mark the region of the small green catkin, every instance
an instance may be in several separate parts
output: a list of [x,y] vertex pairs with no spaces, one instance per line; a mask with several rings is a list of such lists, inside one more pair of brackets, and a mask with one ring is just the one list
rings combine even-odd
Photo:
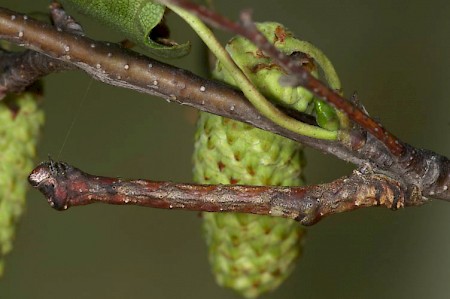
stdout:
[[[254,298],[279,286],[293,270],[297,259],[301,253],[301,246],[304,230],[299,224],[292,220],[275,217],[233,213],[204,213],[204,229],[206,241],[209,248],[209,259],[218,284],[232,289],[247,298]],[[217,116],[202,113],[198,124],[199,132],[196,137],[194,180],[200,183],[211,184],[283,185],[301,185],[301,148],[291,141],[238,122]]]
[[[295,262],[301,254],[305,230],[293,220],[275,217],[233,213],[204,213],[204,231],[207,244],[210,263],[218,285],[232,289],[246,298],[255,298],[262,294],[276,289],[289,275],[295,267]],[[303,155],[301,145],[285,138],[236,121],[202,112],[198,121],[195,139],[195,146],[193,158],[194,166],[193,172],[195,181],[204,184],[231,184],[254,185],[297,186],[302,184]],[[246,39],[235,37],[227,45],[227,50],[236,62],[260,91],[268,98],[291,108],[304,111],[309,107],[313,99],[312,94],[301,88],[282,88],[278,83],[278,79],[284,73]],[[282,48],[286,39],[293,38],[279,23],[261,23],[258,27],[270,40],[274,40],[277,47]],[[229,84],[234,84],[233,80],[219,62],[214,72],[214,77]]]
[[16,227],[18,220],[24,209],[26,197],[27,181],[27,177],[29,173],[33,168],[33,161],[36,151],[36,146],[40,130],[44,122],[44,114],[38,106],[38,96],[30,92],[26,92],[18,95],[9,95],[0,102],[0,277],[3,273],[5,255],[11,251]]

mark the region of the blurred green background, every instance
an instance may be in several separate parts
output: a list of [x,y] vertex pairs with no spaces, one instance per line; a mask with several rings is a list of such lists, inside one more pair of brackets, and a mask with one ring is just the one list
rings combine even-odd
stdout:
[[[239,298],[230,291],[217,287],[210,272],[200,228],[201,218],[194,212],[170,211],[132,207],[93,205],[60,213],[51,209],[41,194],[30,190],[27,209],[18,228],[14,251],[7,258],[5,275],[0,281],[0,298],[47,298]],[[282,22],[299,36],[317,45],[329,55],[340,75],[347,95],[357,90],[368,111],[402,140],[450,156],[450,56],[450,1],[334,1],[242,0],[238,1],[216,1],[217,9],[235,19],[242,8],[253,8],[255,20]],[[309,229],[305,250],[296,270],[280,289],[264,298],[449,298],[450,291],[450,204],[438,201],[419,208],[411,208],[394,212],[379,207],[330,217]],[[91,80],[80,71],[53,75],[45,79],[45,100],[46,122],[39,150],[39,160],[44,160],[49,153],[56,159],[74,118],[73,129],[59,158],[88,172],[101,175],[187,182],[191,180],[191,160],[195,115],[194,110],[134,92],[104,85]],[[350,172],[353,167],[338,160],[307,149],[308,165],[306,175],[309,183],[325,182]],[[174,36],[181,42],[189,38],[194,44],[191,56],[172,63],[206,76],[203,58],[204,49],[190,29],[173,15],[169,18]],[[2,0],[0,5],[22,12],[45,11],[49,1]],[[123,38],[79,16],[88,35],[98,39],[117,41]]]

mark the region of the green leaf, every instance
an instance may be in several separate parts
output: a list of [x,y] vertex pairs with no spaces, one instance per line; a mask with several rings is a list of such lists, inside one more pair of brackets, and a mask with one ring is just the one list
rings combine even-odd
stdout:
[[151,39],[152,30],[160,23],[163,18],[165,10],[165,5],[156,4],[149,0],[65,0],[68,4],[73,6],[80,12],[94,18],[107,25],[116,29],[122,33],[129,39],[142,47],[152,54],[164,58],[177,58],[188,54],[190,50],[190,42],[179,45],[171,41],[167,43],[161,43]]

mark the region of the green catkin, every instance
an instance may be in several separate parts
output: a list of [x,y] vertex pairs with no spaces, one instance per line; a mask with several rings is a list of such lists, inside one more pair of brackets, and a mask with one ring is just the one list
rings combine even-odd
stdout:
[[[209,258],[215,278],[219,285],[230,288],[247,298],[253,298],[277,288],[291,273],[302,250],[302,242],[305,232],[303,228],[293,220],[275,217],[233,213],[204,213],[204,232],[209,251]],[[295,186],[303,184],[301,175],[303,163],[301,146],[295,142],[236,121],[202,112],[198,121],[193,159],[194,165],[193,173],[195,182],[206,184],[234,184],[257,185]],[[235,37],[227,45],[227,50],[235,61],[259,90],[268,98],[278,103],[304,112],[313,102],[313,95],[302,88],[284,88],[278,85],[278,79],[284,73],[255,47],[243,38]],[[281,51],[285,41],[293,37],[278,23],[259,23],[259,28]],[[214,72],[215,78],[233,85],[234,81],[221,66],[219,61]]]
[[36,95],[29,92],[18,95],[9,95],[0,102],[0,277],[3,273],[5,255],[11,251],[17,222],[23,211],[26,197],[27,181],[27,177],[29,173],[33,168],[33,158],[35,157],[36,145],[41,127],[44,121],[44,115],[38,106]]

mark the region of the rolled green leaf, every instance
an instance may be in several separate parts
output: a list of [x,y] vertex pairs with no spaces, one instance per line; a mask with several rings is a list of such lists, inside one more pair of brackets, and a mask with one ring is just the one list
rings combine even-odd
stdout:
[[68,4],[73,6],[80,12],[96,19],[104,24],[114,28],[125,35],[130,40],[141,46],[151,54],[165,58],[175,58],[184,56],[188,54],[190,50],[190,43],[178,44],[172,41],[166,43],[162,43],[158,41],[152,40],[152,30],[160,23],[164,16],[165,6],[154,3],[148,0],[65,0]]
[[[239,67],[259,90],[262,94],[275,103],[300,111],[304,112],[313,99],[312,93],[302,87],[295,88],[282,86],[278,82],[285,73],[279,66],[273,63],[271,58],[267,56],[252,43],[248,40],[240,36],[236,36],[227,43],[226,49],[232,58]],[[293,40],[297,40],[283,25],[273,22],[257,23],[258,28],[271,42],[272,40],[278,49],[287,55],[304,50],[303,48],[296,48],[291,46]],[[221,63],[219,62],[214,74],[219,79],[229,83],[235,85],[234,79],[226,72],[224,72]],[[317,77],[317,71],[315,68],[312,72]]]

